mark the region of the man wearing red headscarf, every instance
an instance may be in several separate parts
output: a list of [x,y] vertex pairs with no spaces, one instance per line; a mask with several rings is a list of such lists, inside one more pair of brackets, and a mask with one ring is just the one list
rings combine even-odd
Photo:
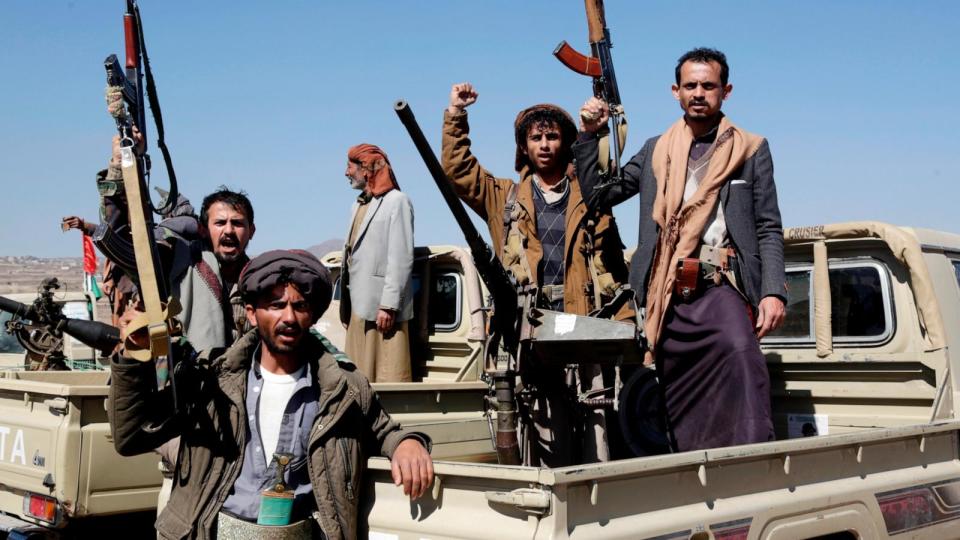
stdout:
[[408,321],[414,316],[411,273],[413,264],[413,210],[409,198],[400,191],[387,156],[379,147],[368,144],[360,144],[349,149],[345,174],[353,188],[361,191],[353,207],[351,224],[346,240],[342,262],[340,316],[347,329],[346,352],[371,382],[408,382],[412,380],[408,327]]

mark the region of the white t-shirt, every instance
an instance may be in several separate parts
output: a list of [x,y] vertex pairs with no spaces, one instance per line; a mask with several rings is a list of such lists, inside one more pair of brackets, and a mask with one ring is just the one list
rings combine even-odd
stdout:
[[284,413],[296,386],[296,382],[304,373],[306,366],[301,367],[298,371],[292,374],[274,374],[261,366],[261,373],[263,381],[258,411],[258,420],[265,461],[269,465],[273,459],[273,455],[276,450]]

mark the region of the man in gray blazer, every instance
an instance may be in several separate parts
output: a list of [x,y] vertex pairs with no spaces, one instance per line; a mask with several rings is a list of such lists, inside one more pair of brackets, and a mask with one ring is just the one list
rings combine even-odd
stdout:
[[643,306],[648,362],[655,361],[665,392],[667,417],[675,448],[681,451],[766,441],[773,438],[769,391],[769,375],[757,340],[781,325],[784,319],[785,281],[781,219],[775,189],[772,160],[766,140],[734,125],[719,109],[732,90],[725,55],[713,49],[699,48],[686,53],[677,62],[673,92],[685,114],[660,137],[651,138],[623,168],[623,182],[605,187],[599,169],[598,138],[607,124],[608,106],[596,97],[587,101],[581,110],[582,132],[574,150],[583,196],[595,206],[610,207],[640,193],[639,244],[632,260],[630,280]]
[[413,255],[413,209],[408,197],[400,191],[386,154],[375,145],[361,144],[349,149],[346,175],[352,187],[362,192],[353,206],[351,224],[344,251],[341,275],[341,320],[347,327],[346,352],[371,382],[407,382],[412,380],[408,324],[413,315],[412,277]]

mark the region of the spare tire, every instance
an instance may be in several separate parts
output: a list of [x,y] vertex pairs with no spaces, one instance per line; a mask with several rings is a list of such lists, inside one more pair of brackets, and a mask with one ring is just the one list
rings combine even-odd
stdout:
[[624,385],[619,397],[619,419],[625,441],[635,456],[639,457],[669,453],[671,449],[668,434],[663,397],[656,372],[653,368],[643,368],[635,372]]

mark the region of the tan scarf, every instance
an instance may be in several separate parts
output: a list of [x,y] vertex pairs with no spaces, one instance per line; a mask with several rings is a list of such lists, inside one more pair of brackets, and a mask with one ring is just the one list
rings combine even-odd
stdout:
[[653,210],[653,219],[659,225],[660,231],[647,289],[645,331],[649,346],[645,359],[646,364],[653,363],[666,312],[670,304],[676,276],[676,261],[680,258],[690,257],[700,245],[704,228],[715,206],[720,191],[730,175],[755,153],[764,139],[737,128],[724,116],[720,122],[713,152],[706,172],[697,190],[685,204],[683,198],[687,176],[687,163],[690,149],[694,139],[692,131],[682,118],[670,127],[658,141],[653,152],[652,167],[657,183],[657,192]]

